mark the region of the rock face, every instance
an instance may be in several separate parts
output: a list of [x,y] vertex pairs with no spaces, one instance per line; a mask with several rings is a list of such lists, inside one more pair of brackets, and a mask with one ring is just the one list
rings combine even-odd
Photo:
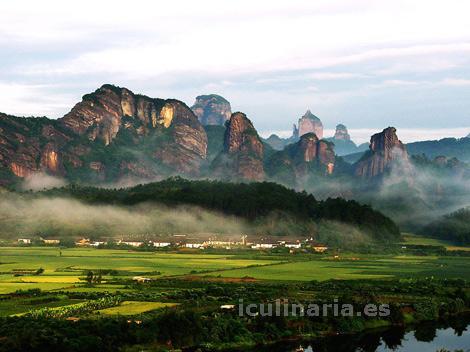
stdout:
[[20,118],[4,114],[0,114],[0,184],[6,184],[10,182],[15,178],[23,178],[31,175],[37,172],[44,172],[54,175],[64,175],[65,171],[63,166],[63,162],[61,150],[65,144],[71,140],[70,136],[60,130],[57,121],[44,118]]
[[373,178],[381,175],[390,170],[395,165],[398,167],[408,167],[409,163],[408,154],[404,145],[398,138],[396,134],[396,129],[392,127],[388,127],[380,133],[375,134],[371,137],[369,149],[359,161],[355,165],[355,175],[364,178]]
[[273,154],[268,162],[268,172],[270,177],[285,183],[294,184],[302,180],[306,177],[314,175],[330,175],[334,172],[335,164],[335,152],[332,143],[324,140],[319,140],[317,136],[313,133],[308,133],[301,136],[299,141],[286,147],[284,150]]
[[299,119],[297,128],[294,124],[294,137],[300,137],[305,134],[310,133],[314,133],[319,139],[323,139],[323,125],[320,119],[316,115],[312,114],[310,110],[306,110],[308,111]]
[[224,137],[224,151],[214,160],[212,168],[216,176],[235,179],[255,181],[264,180],[264,175],[263,158],[264,148],[261,140],[251,122],[242,112],[237,112],[231,115]]
[[334,137],[335,140],[341,140],[350,141],[351,139],[346,126],[342,124],[338,124],[336,127],[336,129]]
[[229,120],[231,116],[231,107],[229,102],[224,98],[220,96],[215,94],[209,95],[203,95],[196,97],[196,100],[194,104],[191,108],[195,114],[203,125],[219,125],[223,126],[225,122]]
[[50,120],[46,118],[22,118],[5,115],[0,115],[0,179],[22,178],[39,171],[68,178],[74,181],[112,181],[123,176],[135,176],[143,178],[151,178],[179,173],[198,176],[201,167],[205,162],[207,150],[207,134],[194,114],[182,101],[157,99],[135,94],[126,88],[104,85],[93,93],[85,95],[80,103],[76,104],[71,111],[59,120]]

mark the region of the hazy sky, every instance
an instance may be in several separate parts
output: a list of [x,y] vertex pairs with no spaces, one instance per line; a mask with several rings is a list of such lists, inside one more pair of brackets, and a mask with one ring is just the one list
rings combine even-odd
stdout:
[[55,118],[62,116],[85,94],[106,83],[112,83],[153,97],[178,98],[191,105],[198,94],[219,93],[231,101],[233,109],[246,113],[262,132],[290,130],[292,125],[308,108],[322,119],[326,128],[331,129],[340,122],[357,131],[381,129],[390,125],[407,130],[414,139],[431,131],[435,137],[452,133],[464,136],[470,132],[470,1],[462,0],[346,0],[266,1],[246,0],[91,1],[5,0],[0,2],[0,111],[20,115],[45,115]]

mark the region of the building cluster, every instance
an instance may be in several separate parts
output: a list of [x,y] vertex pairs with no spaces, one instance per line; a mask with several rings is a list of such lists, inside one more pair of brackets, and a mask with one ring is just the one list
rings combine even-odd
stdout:
[[[149,240],[121,239],[113,243],[118,246],[124,246],[138,248],[146,247],[155,248],[204,249],[212,248],[227,249],[239,249],[268,250],[279,248],[284,248],[288,249],[292,252],[299,250],[310,248],[317,252],[321,253],[327,250],[327,246],[317,243],[311,238],[293,241],[276,237],[266,238],[260,238],[252,241],[248,241],[248,237],[244,235],[237,240],[231,239],[220,239],[215,236],[210,237],[206,239],[198,238],[192,238],[185,235],[174,235],[159,241],[153,240]],[[75,242],[75,246],[80,247],[96,247],[108,245],[108,242],[103,240],[99,241],[84,237]],[[41,236],[40,240],[43,245],[61,245],[60,239],[43,239]],[[16,241],[21,245],[29,245],[33,244],[33,240],[29,238],[20,238]]]

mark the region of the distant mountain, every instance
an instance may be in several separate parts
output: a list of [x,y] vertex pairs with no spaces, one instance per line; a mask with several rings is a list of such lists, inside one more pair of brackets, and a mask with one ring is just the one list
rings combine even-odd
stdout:
[[335,152],[337,156],[342,156],[368,150],[368,144],[366,143],[357,146],[351,139],[346,126],[342,124],[337,124],[336,129],[334,137],[326,138],[326,140],[333,142],[335,146]]
[[308,109],[305,114],[299,119],[297,127],[294,124],[294,130],[293,137],[297,139],[303,135],[309,133],[314,133],[319,139],[323,139],[323,125],[320,119],[316,116]]
[[191,108],[200,121],[204,125],[216,125],[223,126],[225,122],[229,120],[231,116],[231,107],[230,103],[226,99],[219,95],[213,94],[208,95],[203,95],[196,97],[196,100],[194,104]]
[[458,139],[454,138],[446,138],[439,140],[415,142],[413,143],[409,143],[406,145],[409,153],[412,154],[423,154],[430,158],[434,158],[440,156],[455,157],[462,161],[466,162],[470,162],[470,140],[469,136],[468,137]]
[[[409,154],[412,155],[424,155],[431,159],[442,156],[450,158],[454,157],[464,162],[470,162],[470,137],[458,138],[446,138],[439,140],[422,141],[409,143],[405,145]],[[361,152],[353,152],[342,155],[344,160],[350,163],[354,163],[362,157],[363,153]]]
[[[328,180],[335,179],[327,193],[334,195],[334,185],[341,185],[341,195],[353,194],[354,183],[380,178],[388,173],[397,160],[407,160],[408,154],[399,140],[393,127],[372,136],[370,150],[357,154],[351,164],[345,163],[352,160],[351,155],[339,157],[346,149],[355,150],[362,148],[354,145],[345,126],[341,124],[337,126],[335,136],[328,140],[321,139],[313,132],[302,133],[310,129],[322,129],[321,121],[309,111],[299,119],[298,138],[282,139],[274,135],[266,140],[261,139],[252,123],[245,114],[238,112],[231,114],[229,119],[225,120],[230,108],[225,99],[214,95],[198,96],[194,109],[202,113],[203,126],[193,111],[180,100],[152,98],[134,93],[127,89],[107,84],[87,95],[62,118],[55,120],[44,118],[24,118],[0,114],[0,185],[11,185],[38,174],[56,176],[71,182],[86,184],[132,184],[149,182],[171,176],[179,175],[194,178],[216,178],[235,181],[251,181],[274,180],[293,187],[323,187]],[[469,138],[452,142],[463,146]],[[397,164],[397,169],[403,168],[405,164]],[[439,145],[445,145],[446,140],[441,140]]]
[[284,150],[273,153],[266,164],[267,172],[272,179],[282,183],[294,185],[304,178],[315,175],[330,175],[334,172],[335,162],[335,154],[332,143],[324,140],[319,140],[317,136],[313,133],[308,133],[301,136],[298,142],[288,145]]

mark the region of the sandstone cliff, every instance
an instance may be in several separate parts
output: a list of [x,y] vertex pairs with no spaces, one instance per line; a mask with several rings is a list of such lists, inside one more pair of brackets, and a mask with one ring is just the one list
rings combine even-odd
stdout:
[[371,137],[369,149],[359,161],[355,165],[355,174],[360,177],[367,178],[373,178],[381,175],[390,170],[395,165],[402,168],[406,168],[409,165],[408,154],[404,145],[398,138],[396,134],[396,129],[392,127],[388,127],[380,133],[375,134]]
[[127,89],[105,84],[93,93],[85,95],[82,101],[75,105],[72,110],[61,119],[55,120],[44,118],[22,118],[0,114],[0,177],[4,183],[11,182],[16,178],[22,178],[40,171],[50,174],[62,176],[77,182],[112,181],[124,176],[136,176],[140,178],[152,178],[179,173],[198,176],[201,167],[205,162],[207,150],[207,136],[204,129],[192,111],[181,101],[170,99],[155,99],[133,93]]
[[219,125],[223,126],[225,122],[229,120],[231,116],[231,107],[229,102],[224,98],[220,96],[215,94],[209,95],[203,95],[196,97],[196,100],[194,104],[191,108],[195,114],[203,125]]
[[264,148],[261,140],[251,122],[242,112],[235,112],[231,117],[227,125],[224,137],[224,149],[214,161],[212,167],[215,176],[227,178],[246,180],[254,180],[258,181],[264,179],[264,173],[263,160]]
[[286,147],[283,151],[280,151],[273,154],[267,163],[267,170],[270,177],[283,183],[294,184],[308,177],[313,176],[330,175],[334,172],[335,166],[335,151],[332,143],[324,140],[319,140],[317,136],[313,133],[308,133],[301,136],[299,141]]

